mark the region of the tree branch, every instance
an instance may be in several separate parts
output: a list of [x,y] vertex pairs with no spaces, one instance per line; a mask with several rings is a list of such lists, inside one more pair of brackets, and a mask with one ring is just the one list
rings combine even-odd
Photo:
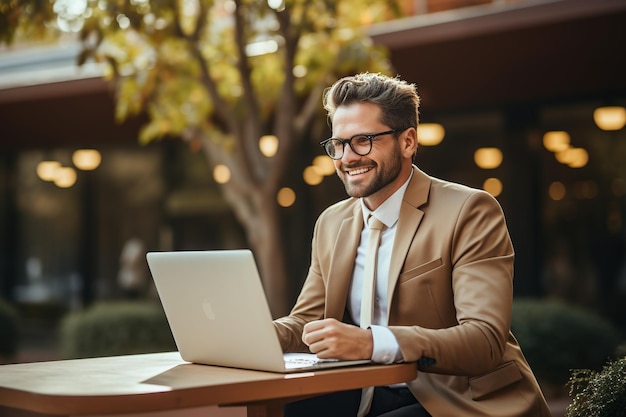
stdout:
[[[217,119],[223,122],[227,132],[240,139],[234,142],[237,149],[234,156],[226,152],[222,149],[219,149],[219,154],[228,165],[231,171],[234,176],[245,176],[245,179],[241,178],[238,182],[240,186],[250,183],[256,183],[258,180],[258,174],[253,170],[249,158],[250,153],[245,144],[245,137],[249,135],[246,131],[247,121],[241,124],[232,108],[223,98],[219,93],[217,86],[212,77],[209,63],[204,57],[200,48],[202,40],[201,35],[206,32],[206,26],[209,20],[209,13],[206,7],[201,2],[200,7],[199,17],[196,28],[192,34],[185,37],[190,47],[192,54],[200,66],[201,74],[201,82],[205,87],[213,104],[213,111],[217,115]],[[218,153],[218,146],[211,146],[212,152]],[[210,137],[204,141],[213,144]]]
[[294,129],[297,135],[303,135],[305,130],[310,124],[319,110],[322,94],[326,86],[321,83],[317,83],[311,90],[305,100],[300,112],[294,120]]
[[275,128],[276,134],[280,141],[280,146],[272,164],[266,185],[270,189],[276,189],[284,172],[286,172],[296,143],[301,139],[300,135],[295,134],[293,126],[293,122],[297,114],[297,105],[295,93],[293,89],[294,81],[293,68],[295,61],[295,56],[300,35],[300,32],[292,26],[289,14],[291,10],[286,7],[283,11],[274,11],[279,24],[279,29],[285,43],[284,52],[284,78],[277,104],[275,111]]
[[234,15],[235,17],[235,43],[239,57],[237,61],[237,68],[241,79],[243,94],[242,104],[245,110],[243,116],[241,137],[242,153],[246,156],[247,162],[253,173],[257,183],[263,183],[265,178],[264,162],[258,148],[258,141],[263,131],[258,102],[251,78],[251,72],[248,63],[246,51],[247,40],[245,34],[245,12],[241,0],[235,0],[236,8]]
[[228,103],[221,97],[213,80],[208,62],[204,57],[200,48],[201,39],[200,36],[205,30],[208,20],[208,11],[201,1],[200,4],[199,18],[196,29],[192,35],[184,35],[181,31],[181,35],[187,42],[192,55],[199,64],[201,73],[201,82],[205,87],[213,104],[214,111],[217,115],[218,119],[224,123],[228,131],[233,132],[238,132],[239,125],[233,113],[229,111]]

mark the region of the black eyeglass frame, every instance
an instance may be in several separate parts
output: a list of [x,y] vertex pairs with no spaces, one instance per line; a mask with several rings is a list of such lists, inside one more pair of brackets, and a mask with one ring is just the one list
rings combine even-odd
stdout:
[[[372,152],[371,151],[373,147],[373,141],[375,137],[401,132],[401,130],[394,129],[392,130],[369,134],[362,133],[356,134],[347,139],[341,139],[332,137],[324,140],[319,144],[322,146],[329,157],[334,160],[338,160],[342,158],[344,154],[345,146],[347,143],[353,152],[360,156],[365,156]],[[352,140],[356,137],[364,137],[368,139],[370,144],[369,149],[366,153],[361,153],[356,150],[355,149],[352,144]],[[339,157],[332,156],[326,146],[330,141],[339,141],[342,145],[342,151]]]

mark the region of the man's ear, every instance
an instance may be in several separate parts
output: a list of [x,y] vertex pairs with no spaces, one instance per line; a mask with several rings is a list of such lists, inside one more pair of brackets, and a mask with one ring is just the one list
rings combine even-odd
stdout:
[[402,152],[404,157],[412,159],[417,152],[418,144],[418,138],[416,129],[411,127],[406,130],[401,136],[401,146]]

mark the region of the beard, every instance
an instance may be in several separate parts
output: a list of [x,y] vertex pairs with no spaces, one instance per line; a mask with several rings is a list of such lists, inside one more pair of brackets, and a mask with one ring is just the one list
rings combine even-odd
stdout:
[[[339,176],[344,185],[347,194],[352,197],[359,198],[363,198],[372,195],[381,190],[386,186],[396,180],[400,173],[402,167],[401,156],[399,146],[394,146],[392,152],[382,161],[374,166],[376,173],[375,177],[370,182],[351,182],[348,174],[343,171],[338,171]],[[355,168],[362,165],[371,165],[369,164],[357,164],[349,168]]]

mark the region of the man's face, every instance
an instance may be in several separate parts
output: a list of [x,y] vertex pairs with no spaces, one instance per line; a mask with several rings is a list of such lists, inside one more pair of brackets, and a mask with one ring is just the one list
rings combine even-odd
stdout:
[[[402,151],[400,141],[392,134],[377,136],[373,141],[371,152],[365,156],[361,156],[356,153],[346,143],[342,158],[334,161],[337,174],[344,184],[347,194],[353,197],[363,197],[367,206],[373,210],[398,189],[408,177],[407,164]],[[380,120],[380,107],[370,103],[358,103],[339,107],[334,114],[332,122],[333,130],[333,137],[347,139],[357,134],[370,134],[392,130],[392,127],[383,124]],[[408,161],[409,170],[411,165],[410,157]],[[407,175],[399,175],[404,171]],[[406,134],[401,131],[400,135]]]

